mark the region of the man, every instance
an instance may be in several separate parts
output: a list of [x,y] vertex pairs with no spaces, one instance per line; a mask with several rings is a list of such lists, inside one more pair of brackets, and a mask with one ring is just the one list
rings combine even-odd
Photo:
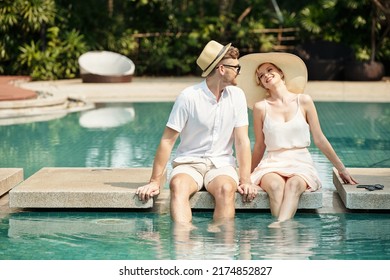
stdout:
[[[192,195],[204,187],[215,199],[214,220],[221,220],[234,218],[235,212],[234,202],[235,194],[237,190],[243,195],[243,201],[252,201],[257,193],[257,189],[250,181],[251,156],[250,143],[248,135],[248,118],[246,100],[243,91],[236,86],[236,78],[240,71],[240,66],[238,61],[239,51],[230,44],[224,46],[215,41],[210,41],[205,47],[197,60],[197,64],[203,70],[202,76],[206,79],[199,84],[185,88],[177,98],[171,112],[155,156],[150,183],[137,189],[136,193],[142,201],[146,201],[159,193],[161,187],[159,183],[171,154],[174,144],[180,134],[180,141],[175,158],[172,163],[173,167],[169,182],[171,198],[170,205],[172,221],[188,225],[192,220],[192,214],[189,200]],[[239,177],[236,170],[236,162],[232,152],[234,142],[239,168]]]

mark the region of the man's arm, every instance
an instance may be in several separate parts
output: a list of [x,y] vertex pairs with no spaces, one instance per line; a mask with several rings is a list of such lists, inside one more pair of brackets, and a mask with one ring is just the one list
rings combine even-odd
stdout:
[[166,127],[164,131],[155,155],[153,166],[152,173],[149,184],[139,187],[136,192],[140,200],[147,201],[154,196],[159,194],[161,186],[160,185],[161,179],[165,172],[166,166],[172,151],[174,145],[179,134],[180,133],[168,127]]
[[240,183],[239,181],[238,191],[243,197],[243,202],[250,202],[256,197],[258,188],[252,184],[250,179],[251,165],[251,156],[250,141],[248,135],[248,126],[243,126],[241,127],[236,127],[234,131],[235,137],[235,142],[236,154],[239,167],[239,177]]

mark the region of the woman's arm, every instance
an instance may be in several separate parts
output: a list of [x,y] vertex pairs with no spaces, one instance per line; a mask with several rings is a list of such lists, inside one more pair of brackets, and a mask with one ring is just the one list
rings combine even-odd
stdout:
[[346,169],[344,165],[334,150],[332,146],[322,131],[318,117],[317,111],[315,107],[314,103],[312,99],[309,95],[303,94],[300,99],[301,105],[303,107],[305,116],[310,128],[314,143],[329,160],[338,171],[340,176],[345,183],[356,184],[356,180],[352,178],[352,177]]
[[239,180],[238,191],[242,196],[244,202],[251,202],[256,196],[258,191],[256,186],[252,184],[250,179],[251,167],[251,156],[250,141],[248,135],[248,126],[243,126],[241,127],[236,127],[234,130],[235,142],[236,154],[239,167]]
[[264,118],[265,114],[264,109],[264,101],[255,104],[253,110],[253,127],[254,131],[255,141],[252,154],[252,164],[251,171],[252,171],[257,167],[261,160],[264,154],[266,147],[264,142],[263,125]]

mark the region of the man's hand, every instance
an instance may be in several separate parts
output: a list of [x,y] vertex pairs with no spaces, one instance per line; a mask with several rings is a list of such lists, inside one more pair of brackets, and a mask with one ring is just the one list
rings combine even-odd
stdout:
[[240,184],[238,187],[238,191],[242,196],[243,203],[244,202],[252,202],[257,195],[258,193],[259,187],[253,184],[247,183],[245,184]]
[[146,202],[150,199],[159,194],[160,192],[160,187],[158,183],[156,182],[150,182],[149,184],[139,187],[136,191],[136,195],[138,195],[139,200]]

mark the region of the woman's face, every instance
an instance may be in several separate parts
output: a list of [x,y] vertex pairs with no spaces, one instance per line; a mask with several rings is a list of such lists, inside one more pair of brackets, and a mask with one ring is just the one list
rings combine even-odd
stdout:
[[257,68],[256,73],[259,83],[261,86],[267,89],[272,85],[283,80],[284,76],[283,73],[278,67],[271,63],[263,63]]

